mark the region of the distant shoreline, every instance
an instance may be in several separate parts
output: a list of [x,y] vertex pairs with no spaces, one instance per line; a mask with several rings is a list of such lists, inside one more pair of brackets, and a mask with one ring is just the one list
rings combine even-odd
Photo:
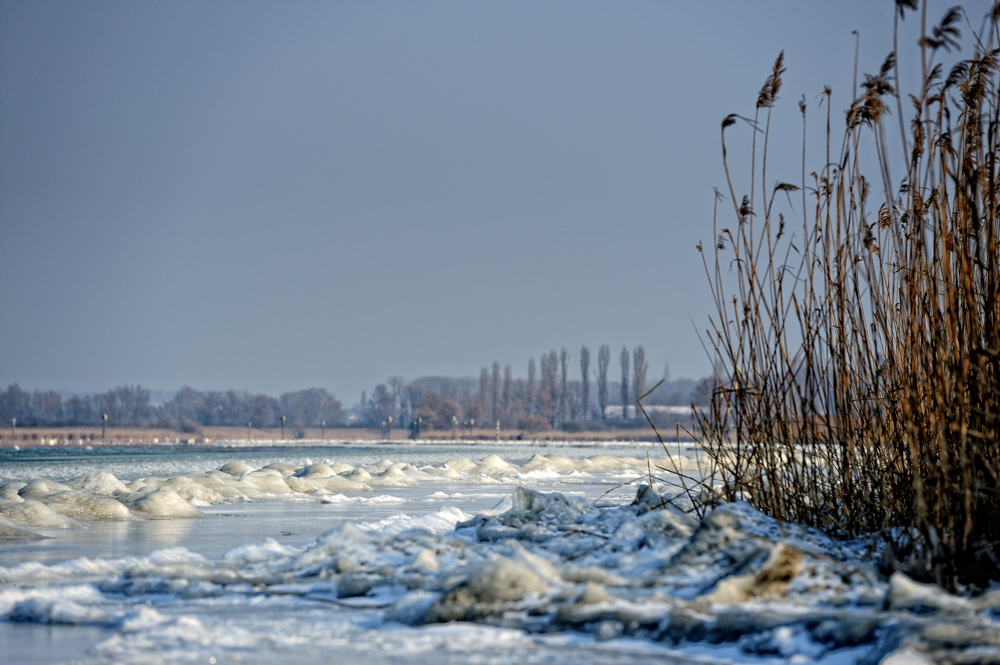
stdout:
[[[406,429],[393,429],[388,440],[380,429],[347,428],[307,428],[300,439],[291,428],[286,428],[284,439],[280,428],[250,428],[231,427],[201,427],[195,432],[180,432],[163,428],[107,428],[105,441],[100,427],[25,427],[16,429],[13,440],[10,428],[0,432],[0,448],[74,448],[124,446],[183,445],[212,446],[216,445],[319,446],[331,443],[406,443],[410,441],[410,431]],[[417,443],[446,443],[451,441],[469,443],[505,442],[510,443],[593,442],[657,442],[656,433],[649,427],[641,428],[600,431],[566,432],[559,430],[530,433],[514,430],[501,430],[498,438],[496,430],[478,429],[458,429],[456,439],[451,431],[422,431]],[[674,428],[660,432],[666,442],[677,441]],[[690,437],[681,432],[681,441],[690,441]]]

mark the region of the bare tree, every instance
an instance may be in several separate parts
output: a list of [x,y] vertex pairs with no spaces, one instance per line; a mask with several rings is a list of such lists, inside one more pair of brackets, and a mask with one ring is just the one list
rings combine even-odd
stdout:
[[543,357],[542,372],[542,388],[540,398],[540,402],[543,409],[543,414],[549,422],[550,426],[554,425],[557,418],[558,398],[557,376],[558,372],[558,355],[554,348],[547,355]]
[[394,402],[396,414],[396,421],[399,427],[407,427],[407,417],[409,410],[407,383],[402,377],[396,376],[389,379],[388,383]]
[[116,426],[135,426],[140,424],[148,418],[150,411],[149,403],[150,399],[149,391],[141,386],[124,385],[109,390],[98,397],[102,412],[109,414],[109,422]]
[[590,353],[588,348],[585,344],[581,349],[580,354],[580,362],[582,382],[581,390],[582,412],[583,419],[587,420],[589,412],[589,375]]
[[371,419],[373,424],[385,427],[389,424],[389,418],[393,415],[395,403],[392,394],[385,384],[379,384],[373,391],[370,402],[370,407],[372,412]]
[[598,356],[598,374],[597,378],[598,386],[598,404],[600,411],[601,420],[606,420],[606,408],[608,404],[608,372],[610,361],[610,350],[609,346],[605,344],[600,346]]
[[[295,431],[299,438],[304,438],[306,429],[310,427],[319,427],[321,422],[332,425],[342,420],[342,408],[340,402],[324,389],[313,388],[305,390],[283,393],[278,401],[281,414],[287,415],[288,423]],[[227,424],[255,422],[260,426],[269,424],[259,415],[253,415],[249,408],[249,396],[245,393],[240,394],[235,391],[228,391],[225,409],[218,420]],[[395,399],[390,388],[388,392],[389,415],[392,415]],[[266,410],[267,406],[259,405]]]
[[626,347],[623,347],[620,356],[621,372],[622,370],[621,386],[622,420],[627,419],[629,399],[629,361],[630,355]]
[[490,379],[488,367],[482,367],[480,375],[478,400],[479,404],[479,417],[482,419],[489,419],[489,387]]
[[508,363],[504,369],[504,374],[502,392],[502,419],[505,421],[505,426],[509,426],[509,422],[506,422],[510,419],[514,386],[511,367]]
[[568,390],[568,367],[569,355],[564,346],[561,350],[559,359],[560,365],[560,378],[558,420],[563,421],[567,420],[568,416],[570,396]]
[[529,415],[536,413],[536,364],[534,358],[530,358],[528,365],[527,394],[527,410]]
[[500,396],[501,388],[500,365],[498,361],[494,361],[492,365],[492,371],[490,387],[491,402],[489,426],[493,426],[500,418]]
[[[648,364],[645,358],[644,346],[640,345],[633,350],[633,399],[638,400],[645,392],[646,378],[648,370]],[[637,418],[638,414],[635,411],[636,407],[633,410]]]

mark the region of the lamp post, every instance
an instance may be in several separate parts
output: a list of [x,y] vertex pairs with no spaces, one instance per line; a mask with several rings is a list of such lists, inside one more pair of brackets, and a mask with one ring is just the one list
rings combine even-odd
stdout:
[[452,438],[453,440],[457,438],[457,417],[453,415],[451,416],[452,428]]
[[13,417],[11,421],[12,443],[15,439],[15,431],[17,418]]
[[284,432],[286,417],[285,415],[282,415],[280,419],[281,421],[281,440],[284,440],[285,436]]
[[471,441],[473,434],[475,422],[475,419],[470,419],[470,424],[469,437]]
[[392,416],[388,416],[387,420],[386,437],[387,440],[391,440],[391,436],[392,420],[393,420]]
[[322,434],[321,438],[324,442],[326,440],[325,437],[325,420],[323,420],[322,422],[321,420]]
[[106,425],[108,418],[108,416],[105,412],[102,416],[102,443],[106,442]]
[[248,443],[250,440],[250,434],[251,424],[252,423],[248,422],[247,427],[247,436],[246,438]]

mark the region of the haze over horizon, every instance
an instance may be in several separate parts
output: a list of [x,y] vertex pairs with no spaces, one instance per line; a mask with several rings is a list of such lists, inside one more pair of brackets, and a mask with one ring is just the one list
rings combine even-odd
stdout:
[[[581,345],[645,346],[653,378],[668,361],[673,377],[703,377],[712,366],[696,335],[707,327],[711,303],[696,243],[712,244],[713,187],[725,185],[719,142],[720,120],[731,112],[751,116],[758,91],[781,50],[788,70],[774,115],[771,178],[799,182],[801,129],[798,101],[805,96],[812,129],[822,124],[817,95],[831,85],[836,133],[851,99],[854,29],[861,32],[859,74],[876,71],[892,47],[892,2],[545,3],[261,2],[33,2],[0,0],[0,384],[93,393],[126,383],[160,390],[232,388],[274,394],[315,386],[327,388],[347,405],[388,376],[473,376],[496,359],[524,377],[528,358],[564,346],[576,357]],[[729,138],[737,189],[749,155],[750,129],[743,126]],[[901,48],[912,48],[920,19],[911,15],[901,26]],[[821,167],[819,141],[810,144],[807,171]],[[928,19],[936,22],[952,2],[931,2]],[[976,24],[990,3],[964,4]],[[912,74],[903,69],[904,91],[914,89]]]

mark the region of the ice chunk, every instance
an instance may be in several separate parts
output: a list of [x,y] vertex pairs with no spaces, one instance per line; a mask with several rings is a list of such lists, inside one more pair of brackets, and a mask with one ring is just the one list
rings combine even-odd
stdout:
[[16,538],[19,539],[39,539],[43,537],[31,531],[23,528],[17,525],[5,517],[0,516],[0,539]]
[[393,606],[388,610],[385,616],[385,622],[396,622],[411,625],[419,623],[427,613],[430,608],[440,596],[440,594],[421,590],[417,590],[406,594],[394,602]]
[[434,551],[428,548],[422,548],[414,558],[410,565],[410,569],[425,573],[434,572],[441,566],[437,560]]
[[222,560],[232,564],[249,564],[286,558],[297,553],[297,550],[288,550],[272,538],[268,538],[261,543],[250,543],[231,550],[223,555]]
[[54,481],[36,479],[28,483],[17,492],[22,498],[43,498],[57,492],[73,489],[68,486]]
[[[263,469],[275,470],[284,477],[292,476],[297,471],[297,467],[290,464],[276,462],[264,466]],[[307,465],[311,465],[311,462],[307,461]]]
[[568,582],[581,583],[586,582],[588,586],[594,584],[606,586],[620,586],[626,584],[626,580],[620,576],[596,566],[580,567],[571,567],[564,568],[561,572],[562,578]]
[[513,501],[510,495],[506,495],[491,508],[487,513],[495,515],[509,511],[513,506]]
[[[335,474],[327,477],[311,477],[300,479],[300,482],[305,482],[323,491],[320,493],[341,492],[368,492],[372,491],[371,485]],[[291,488],[290,479],[288,479]]]
[[371,474],[370,479],[368,483],[374,486],[401,487],[417,485],[418,481],[411,479],[398,465],[389,465],[382,473]]
[[364,530],[376,531],[385,535],[395,536],[412,529],[423,529],[431,532],[438,533],[453,530],[459,522],[470,519],[471,516],[457,508],[449,506],[436,512],[416,516],[404,514],[398,514],[373,522],[357,524],[357,527]]
[[826,651],[824,646],[813,642],[808,632],[801,626],[794,627],[785,625],[744,637],[740,641],[740,647],[744,652],[765,655],[778,655],[784,658],[809,661],[813,661]]
[[133,519],[132,513],[121,503],[114,499],[86,494],[72,490],[66,490],[50,495],[35,495],[57,513],[79,519],[104,520],[117,521]]
[[138,610],[124,617],[119,625],[119,629],[124,633],[132,633],[145,631],[165,623],[169,620],[154,609],[147,607],[140,607]]
[[913,580],[900,571],[896,571],[891,575],[889,587],[885,602],[887,609],[894,610],[959,612],[968,611],[973,608],[968,600],[950,594],[937,585],[920,583]]
[[471,471],[471,473],[493,477],[503,477],[514,476],[521,472],[519,468],[507,462],[497,455],[493,454],[486,457],[477,465]]
[[15,502],[0,502],[0,515],[14,522],[34,527],[49,528],[70,528],[82,526],[79,522],[54,511],[42,502],[32,499]]
[[110,496],[115,494],[115,492],[129,492],[129,489],[115,476],[108,472],[96,472],[83,475],[68,482],[67,484],[70,488],[84,493]]
[[254,490],[279,494],[287,494],[291,491],[280,472],[272,469],[261,469],[256,471],[247,471],[242,474],[239,479],[240,483]]
[[460,458],[455,460],[450,461],[445,464],[445,468],[465,474],[472,473],[477,468],[477,464],[465,458]]
[[485,602],[502,601],[517,601],[523,599],[528,593],[541,593],[547,590],[548,586],[536,572],[526,565],[509,558],[505,558],[495,564],[490,566],[470,579],[467,586],[468,590],[476,600]]
[[256,469],[243,461],[235,461],[234,462],[230,462],[221,467],[220,470],[234,477],[238,477],[249,471],[253,471]]
[[548,586],[543,579],[528,567],[509,558],[505,558],[486,566],[473,575],[468,580],[434,602],[425,615],[424,621],[430,623],[469,620],[473,620],[503,611],[499,607],[511,602],[520,601],[530,594],[540,594],[548,590]]
[[586,507],[578,500],[567,497],[559,493],[544,494],[539,492],[518,487],[513,494],[511,513],[520,516],[542,516],[562,522],[571,522],[577,519],[584,511]]
[[788,584],[802,569],[802,554],[795,549],[779,543],[771,552],[769,556],[757,570],[738,575],[729,576],[719,581],[711,591],[701,596],[703,600],[714,603],[725,604],[739,604],[753,598],[764,598],[783,595]]
[[14,501],[21,500],[19,493],[19,490],[27,485],[27,483],[20,481],[11,481],[0,485],[0,500]]
[[202,517],[201,513],[194,507],[180,496],[172,487],[164,486],[131,503],[130,507],[138,514],[149,517],[177,517],[198,518]]
[[888,655],[880,661],[880,665],[931,665],[932,661],[922,654],[911,647],[907,646]]
[[198,505],[208,505],[226,501],[239,495],[233,489],[213,477],[181,476],[170,479],[159,487],[169,487],[175,490],[185,500],[191,502],[199,502]]
[[328,477],[333,475],[336,473],[330,465],[322,463],[308,465],[297,470],[293,475],[296,477],[303,477],[307,478],[318,477]]
[[8,588],[0,592],[0,615],[5,615],[9,621],[56,624],[114,624],[120,617],[120,613],[102,606],[100,593],[91,585],[76,585],[67,587],[28,589]]

